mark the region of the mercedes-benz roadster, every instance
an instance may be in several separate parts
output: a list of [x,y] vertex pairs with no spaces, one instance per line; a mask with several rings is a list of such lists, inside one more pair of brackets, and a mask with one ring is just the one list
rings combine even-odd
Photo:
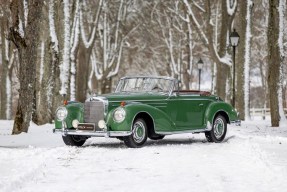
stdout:
[[62,106],[57,109],[54,132],[61,132],[63,140],[66,145],[77,146],[82,146],[89,137],[106,137],[117,138],[124,141],[127,146],[133,148],[142,147],[148,138],[154,140],[162,139],[167,135],[182,133],[204,133],[208,142],[222,142],[225,137],[227,129],[227,124],[233,123],[240,124],[236,110],[229,104],[222,101],[219,97],[203,91],[179,90],[179,80],[169,77],[126,77],[121,78],[114,93],[98,96],[94,95],[89,98],[83,103],[72,101],[67,102]]

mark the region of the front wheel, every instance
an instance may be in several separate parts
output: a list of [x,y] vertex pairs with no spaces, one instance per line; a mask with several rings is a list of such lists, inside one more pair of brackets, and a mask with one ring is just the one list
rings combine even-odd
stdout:
[[218,143],[223,141],[225,137],[227,130],[227,124],[226,120],[222,115],[218,115],[214,120],[213,124],[212,129],[211,131],[205,132],[205,136],[206,136],[208,142],[213,142]]
[[62,136],[63,140],[66,145],[73,146],[82,146],[85,142],[87,139],[86,137],[74,135],[65,135],[67,136]]
[[134,148],[138,148],[143,146],[147,139],[147,128],[146,124],[144,120],[140,118],[139,118],[134,121],[132,129],[132,133],[130,136],[124,137],[124,142],[127,147]]

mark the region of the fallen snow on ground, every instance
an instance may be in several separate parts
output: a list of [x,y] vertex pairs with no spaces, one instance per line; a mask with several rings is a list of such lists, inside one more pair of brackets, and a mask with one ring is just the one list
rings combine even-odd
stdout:
[[208,191],[212,192],[221,191],[232,192],[265,191],[285,191],[287,187],[287,128],[271,128],[268,121],[257,121],[243,122],[242,127],[230,126],[225,142],[219,144],[207,143],[203,134],[187,134],[168,136],[160,141],[148,141],[145,147],[138,149],[129,149],[120,141],[116,139],[98,138],[89,139],[82,148],[64,146],[61,136],[52,133],[53,124],[41,126],[31,125],[29,133],[15,136],[10,135],[13,121],[0,121],[0,192],[34,192],[55,191],[60,192],[77,191],[138,191]]

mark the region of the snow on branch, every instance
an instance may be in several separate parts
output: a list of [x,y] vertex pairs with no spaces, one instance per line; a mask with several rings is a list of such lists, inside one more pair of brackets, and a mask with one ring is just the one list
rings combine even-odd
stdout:
[[204,40],[204,43],[209,44],[208,39],[205,34],[196,18],[195,19],[195,15],[194,15],[192,10],[188,2],[186,1],[188,0],[183,0],[183,1],[186,6],[188,10],[188,12],[196,26],[200,33],[200,34]]
[[96,16],[94,23],[94,24],[91,35],[90,34],[90,38],[91,39],[87,40],[85,31],[83,21],[82,8],[80,8],[80,25],[81,37],[86,48],[89,48],[92,44],[94,41],[96,34],[96,30],[98,21],[102,7],[102,2],[104,1],[100,0],[99,5]]
[[93,71],[96,77],[97,80],[102,79],[103,75],[103,71],[101,70],[100,69],[98,66],[96,54],[94,48],[91,55],[92,68],[92,72]]
[[120,49],[118,55],[116,66],[114,70],[109,72],[109,75],[108,73],[107,78],[109,78],[116,75],[117,74],[118,74],[120,62],[121,61],[122,51],[123,46],[121,45],[120,44]]
[[237,0],[226,0],[227,7],[227,11],[230,16],[234,15],[237,5]]
[[219,61],[220,62],[229,66],[232,66],[232,60],[230,56],[231,55],[226,55],[222,57],[219,56],[217,49],[215,46],[217,45],[213,44],[213,48],[216,56]]
[[205,12],[206,12],[205,9],[202,8],[199,4],[194,1],[192,1],[193,3],[200,11]]
[[24,14],[24,24],[26,28],[27,24],[27,21],[29,9],[28,8],[28,4],[27,0],[23,0]]
[[49,28],[51,41],[53,44],[53,48],[56,53],[60,52],[59,51],[58,45],[58,41],[55,28],[54,15],[55,14],[54,7],[54,0],[50,0],[49,3]]

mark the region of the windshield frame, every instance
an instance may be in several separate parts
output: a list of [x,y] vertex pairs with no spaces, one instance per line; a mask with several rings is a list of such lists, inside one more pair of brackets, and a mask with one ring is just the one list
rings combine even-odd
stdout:
[[[120,79],[116,87],[115,92],[116,93],[120,93],[124,91],[118,89],[122,88],[122,82],[128,79],[161,79],[165,80],[170,81],[167,91],[157,92],[159,93],[163,93],[169,95],[171,95],[175,86],[175,84],[177,81],[177,80],[171,77],[159,76],[153,77],[155,76],[133,76],[129,77],[124,77]],[[149,93],[153,91],[149,90],[145,91],[135,91],[137,93]],[[127,91],[127,92],[134,93],[134,91]]]

